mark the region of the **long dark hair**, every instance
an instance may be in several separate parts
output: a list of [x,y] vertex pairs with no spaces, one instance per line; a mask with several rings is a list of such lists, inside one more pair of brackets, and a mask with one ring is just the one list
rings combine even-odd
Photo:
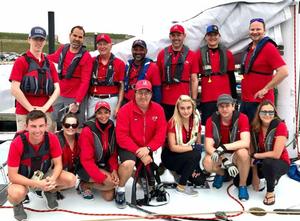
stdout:
[[259,132],[262,124],[262,122],[260,118],[259,113],[260,112],[262,107],[267,105],[271,105],[274,109],[274,118],[280,119],[277,112],[275,105],[269,100],[263,100],[258,106],[253,120],[251,126],[252,126],[252,130],[255,132]]
[[66,124],[65,123],[68,118],[75,118],[77,123],[79,122],[79,120],[77,116],[78,115],[76,115],[73,113],[69,113],[65,115],[62,120],[62,124]]

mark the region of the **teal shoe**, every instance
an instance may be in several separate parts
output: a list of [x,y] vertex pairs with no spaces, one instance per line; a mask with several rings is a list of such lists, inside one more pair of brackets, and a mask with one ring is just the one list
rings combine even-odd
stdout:
[[214,181],[212,186],[218,189],[220,189],[222,187],[224,179],[224,176],[219,175],[215,175]]
[[249,195],[247,190],[247,186],[240,186],[239,188],[239,192],[238,196],[241,201],[247,201],[249,199]]

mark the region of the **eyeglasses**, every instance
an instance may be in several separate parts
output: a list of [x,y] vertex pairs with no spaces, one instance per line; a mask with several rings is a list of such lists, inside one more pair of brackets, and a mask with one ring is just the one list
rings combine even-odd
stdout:
[[267,115],[272,116],[275,114],[275,111],[268,111],[262,110],[258,113],[260,113],[260,115],[265,116]]
[[265,23],[264,20],[265,19],[259,18],[254,18],[250,20],[250,24],[252,24],[254,22],[258,22]]
[[74,124],[64,123],[63,126],[68,129],[68,128],[72,127],[74,129],[78,127],[80,125],[78,123]]
[[137,90],[136,93],[141,96],[144,96],[142,95],[147,96],[148,96],[152,94],[152,92],[148,90]]

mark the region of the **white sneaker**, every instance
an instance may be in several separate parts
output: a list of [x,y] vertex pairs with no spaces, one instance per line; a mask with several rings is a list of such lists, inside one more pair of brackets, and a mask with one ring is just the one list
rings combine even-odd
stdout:
[[195,190],[194,189],[192,186],[186,186],[183,188],[179,186],[177,186],[176,189],[177,193],[178,193],[190,196],[198,196],[198,192]]

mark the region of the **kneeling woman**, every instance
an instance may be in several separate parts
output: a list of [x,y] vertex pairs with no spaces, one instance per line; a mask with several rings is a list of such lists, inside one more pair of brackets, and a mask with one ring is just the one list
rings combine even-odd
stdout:
[[79,135],[78,130],[79,122],[78,118],[75,114],[71,113],[67,113],[64,117],[62,121],[62,130],[56,133],[57,136],[60,142],[63,152],[62,157],[63,165],[63,169],[72,173],[75,174],[75,169],[79,162],[79,150],[78,141]]
[[199,169],[199,163],[201,156],[202,147],[201,142],[201,125],[199,112],[197,111],[195,103],[192,98],[186,95],[181,95],[177,100],[173,116],[168,123],[168,131],[167,135],[168,139],[168,149],[167,147],[163,149],[161,158],[164,165],[168,169],[175,172],[180,175],[180,179],[176,188],[177,191],[184,194],[196,196],[199,193],[192,188],[194,187],[189,187],[186,185],[189,178],[198,176],[199,174],[198,167]]
[[79,189],[81,192],[84,199],[93,199],[92,188],[100,190],[102,196],[105,200],[109,201],[113,200],[115,187],[119,184],[119,177],[117,173],[118,165],[116,147],[115,129],[114,124],[109,118],[111,113],[110,104],[104,101],[99,101],[95,106],[95,120],[86,122],[84,128],[83,128],[79,138],[79,143],[81,148],[80,155],[80,165],[78,171],[78,175],[80,179]]
[[252,125],[252,129],[251,133],[252,139],[252,146],[251,144],[253,163],[253,176],[252,183],[254,190],[258,191],[260,181],[259,177],[263,177],[266,179],[267,187],[267,191],[263,203],[266,205],[273,205],[275,202],[275,197],[274,188],[280,177],[288,172],[290,162],[288,153],[285,144],[287,140],[288,134],[287,128],[285,124],[278,116],[274,104],[270,101],[266,100],[261,102],[257,109]]

